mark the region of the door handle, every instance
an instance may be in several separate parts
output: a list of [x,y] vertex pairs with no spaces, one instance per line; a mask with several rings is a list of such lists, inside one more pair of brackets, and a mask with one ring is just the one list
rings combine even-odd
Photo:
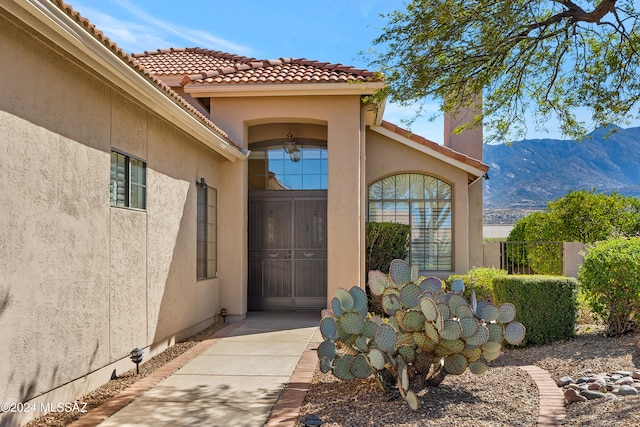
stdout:
[[308,258],[313,256],[314,255],[316,254],[312,252],[304,252],[304,254],[303,252],[304,256]]
[[290,259],[292,258],[292,251],[290,250],[288,250],[287,257],[285,258]]

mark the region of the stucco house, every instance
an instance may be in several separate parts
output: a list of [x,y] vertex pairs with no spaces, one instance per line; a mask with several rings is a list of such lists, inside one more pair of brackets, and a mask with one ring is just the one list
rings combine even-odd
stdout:
[[[250,309],[322,309],[338,287],[365,286],[364,231],[366,221],[400,221],[412,224],[411,260],[426,272],[444,277],[482,264],[482,177],[489,169],[482,161],[482,131],[446,136],[443,147],[383,120],[384,105],[370,105],[365,99],[385,84],[374,73],[336,64],[298,59],[259,60],[198,48],[161,50],[129,55],[65,3],[58,0],[13,0],[0,3],[0,50],[2,56],[0,92],[0,327],[4,334],[0,351],[1,402],[66,402],[107,381],[113,372],[130,369],[129,352],[136,347],[144,348],[146,358],[213,323],[223,307],[230,322],[242,319]],[[15,425],[36,414],[2,414],[0,424]],[[455,120],[446,120],[447,130],[456,126]]]

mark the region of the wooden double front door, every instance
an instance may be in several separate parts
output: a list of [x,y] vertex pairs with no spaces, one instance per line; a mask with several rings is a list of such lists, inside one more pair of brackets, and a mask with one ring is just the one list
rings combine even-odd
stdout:
[[326,306],[327,282],[327,190],[299,190],[277,191],[258,190],[249,192],[248,223],[249,242],[248,303],[248,310],[321,309]]

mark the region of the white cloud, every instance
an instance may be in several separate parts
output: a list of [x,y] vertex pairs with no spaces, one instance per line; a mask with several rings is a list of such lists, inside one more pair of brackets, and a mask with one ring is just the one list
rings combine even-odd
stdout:
[[250,47],[238,44],[202,30],[182,27],[156,18],[127,0],[115,0],[114,2],[120,9],[125,10],[131,15],[135,16],[135,20],[124,20],[81,3],[74,3],[74,7],[124,50],[130,53],[136,53],[151,49],[175,47],[201,47],[231,52],[243,55],[248,55],[253,51]]

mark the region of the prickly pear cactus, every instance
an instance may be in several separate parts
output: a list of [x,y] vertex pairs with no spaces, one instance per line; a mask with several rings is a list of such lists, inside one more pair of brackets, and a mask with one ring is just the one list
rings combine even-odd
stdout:
[[[370,292],[381,299],[385,317],[368,313],[366,292],[362,288],[338,289],[332,301],[331,310],[323,310],[319,329],[324,339],[317,351],[322,372],[331,372],[340,379],[347,380],[375,375],[383,389],[395,388],[414,411],[418,408],[417,392],[425,385],[438,386],[447,374],[460,375],[468,369],[475,374],[483,374],[489,367],[488,363],[500,356],[503,341],[516,346],[525,338],[525,327],[514,319],[516,314],[514,304],[506,303],[497,306],[487,302],[476,303],[474,294],[470,303],[463,297],[464,283],[460,280],[453,281],[451,291],[445,291],[442,280],[433,277],[419,279],[417,266],[410,266],[406,261],[396,260],[391,262],[388,276],[379,271],[369,271],[368,284]],[[394,377],[395,383],[389,384],[385,379]]]

